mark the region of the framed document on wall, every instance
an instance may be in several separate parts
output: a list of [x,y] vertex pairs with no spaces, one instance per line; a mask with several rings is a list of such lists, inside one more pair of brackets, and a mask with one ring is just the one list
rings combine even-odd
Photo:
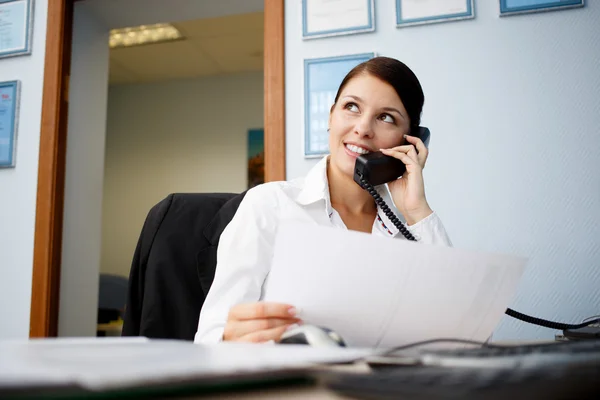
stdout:
[[332,36],[346,35],[374,31],[375,27],[374,16],[374,0],[302,0],[302,19],[303,39],[311,39]]
[[9,168],[15,166],[15,160],[16,136],[18,121],[19,98],[20,90],[20,81],[8,81],[6,82],[0,82],[0,168]]
[[475,14],[473,0],[396,0],[396,23],[397,27],[402,27],[443,22],[474,18]]
[[33,0],[0,0],[0,58],[13,56],[26,55],[31,53],[31,43],[33,19]]
[[335,96],[339,86],[345,75],[355,66],[374,57],[374,52],[361,54],[305,60],[304,73],[304,158],[320,157],[329,153],[329,147],[328,143],[329,137],[327,130],[330,109],[334,102]]
[[518,14],[540,12],[557,10],[569,8],[584,7],[584,0],[500,0],[500,16],[504,16]]

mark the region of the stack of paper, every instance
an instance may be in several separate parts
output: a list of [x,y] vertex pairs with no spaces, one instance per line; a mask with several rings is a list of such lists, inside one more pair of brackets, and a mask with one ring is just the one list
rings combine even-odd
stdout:
[[289,303],[299,308],[304,322],[326,327],[337,332],[350,346],[388,348],[424,340],[439,338],[456,338],[483,341],[488,339],[499,322],[515,292],[526,263],[524,258],[506,255],[490,254],[387,238],[346,230],[310,225],[287,224],[281,227],[277,236],[272,267],[266,284],[264,300]]

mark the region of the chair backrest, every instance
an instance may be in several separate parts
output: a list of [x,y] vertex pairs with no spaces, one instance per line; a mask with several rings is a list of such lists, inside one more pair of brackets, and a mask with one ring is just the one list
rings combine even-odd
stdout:
[[211,193],[209,194],[171,194],[151,209],[144,224],[136,249],[129,278],[127,300],[123,331],[123,336],[144,336],[152,338],[160,338],[193,340],[197,327],[200,310],[213,279],[216,265],[216,251],[220,235],[235,213],[245,193],[240,194],[226,193]]
[[98,323],[106,323],[124,316],[128,286],[128,279],[122,276],[110,274],[102,273],[99,278],[98,305]]
[[123,310],[125,308],[127,292],[128,279],[122,276],[111,274],[101,273],[99,279],[98,308],[105,309]]

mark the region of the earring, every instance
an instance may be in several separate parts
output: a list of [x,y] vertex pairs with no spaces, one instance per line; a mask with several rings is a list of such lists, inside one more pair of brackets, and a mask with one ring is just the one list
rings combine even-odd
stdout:
[[327,132],[330,132],[330,128],[327,128]]

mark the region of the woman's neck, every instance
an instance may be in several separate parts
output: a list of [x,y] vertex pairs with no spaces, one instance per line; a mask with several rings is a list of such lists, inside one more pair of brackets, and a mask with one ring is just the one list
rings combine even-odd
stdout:
[[359,186],[353,179],[331,165],[328,158],[327,165],[327,177],[329,186],[330,198],[332,206],[337,209],[338,212],[342,211],[346,211],[352,214],[370,214],[376,211],[376,206],[370,194]]

